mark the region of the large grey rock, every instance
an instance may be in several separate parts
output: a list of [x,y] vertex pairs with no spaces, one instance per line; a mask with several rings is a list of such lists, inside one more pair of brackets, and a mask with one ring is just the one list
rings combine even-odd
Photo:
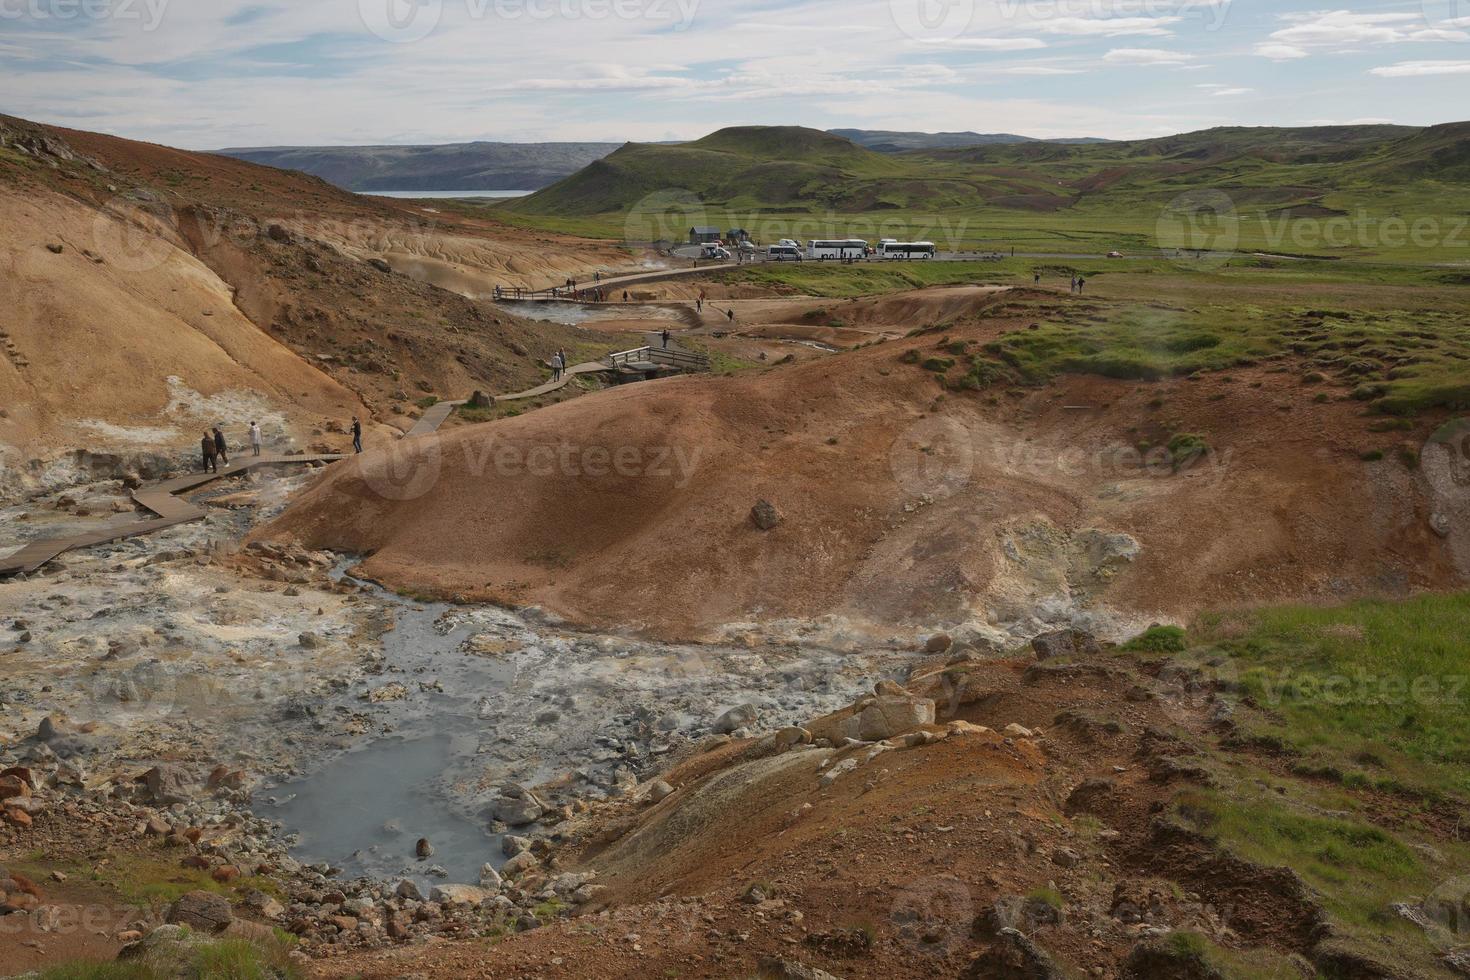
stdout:
[[501,873],[508,877],[516,877],[539,866],[538,861],[530,851],[523,851],[508,859],[501,869]]
[[1032,640],[1032,647],[1038,660],[1047,660],[1055,657],[1072,656],[1095,655],[1102,653],[1102,647],[1092,635],[1082,630],[1066,629],[1039,635]]
[[759,530],[767,531],[773,529],[783,521],[783,516],[768,500],[760,499],[753,507],[750,515],[752,521]]
[[713,727],[715,732],[719,734],[729,734],[746,727],[755,724],[759,717],[759,712],[753,704],[746,703],[732,708],[723,713],[716,720]]
[[470,905],[477,906],[482,902],[492,897],[495,893],[487,889],[474,886],[458,884],[446,884],[433,887],[429,897],[430,901],[446,905]]
[[936,715],[935,702],[931,699],[896,696],[879,696],[873,698],[861,711],[844,723],[844,735],[863,741],[879,741],[914,731],[922,726],[934,724]]
[[494,818],[511,826],[523,826],[533,823],[543,815],[544,809],[537,800],[529,796],[522,798],[500,796],[495,805]]
[[182,769],[171,765],[161,765],[150,769],[143,777],[144,788],[149,798],[156,803],[166,805],[187,802],[193,795],[192,779]]
[[185,926],[206,933],[219,933],[228,928],[234,918],[229,901],[219,894],[197,890],[182,895],[171,907],[166,918],[168,924]]

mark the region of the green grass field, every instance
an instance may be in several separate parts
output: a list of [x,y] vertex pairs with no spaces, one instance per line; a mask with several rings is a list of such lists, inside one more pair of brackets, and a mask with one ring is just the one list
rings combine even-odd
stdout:
[[1470,264],[1470,123],[1420,129],[1374,126],[1290,130],[1222,129],[1150,141],[1079,146],[989,146],[958,150],[880,154],[826,133],[792,127],[753,127],[722,131],[692,143],[671,146],[630,144],[567,179],[526,198],[490,205],[496,215],[515,224],[614,239],[682,241],[693,224],[746,229],[759,241],[834,237],[928,239],[946,250],[1016,250],[1021,253],[1102,254],[1115,249],[1138,255],[1177,248],[1414,263]]
[[[1470,860],[1456,814],[1470,815],[1470,730],[1464,723],[1470,699],[1464,637],[1470,634],[1470,593],[1363,602],[1337,607],[1294,606],[1202,616],[1188,632],[1187,652],[1166,654],[1173,663],[1197,670],[1196,706],[1218,695],[1237,702],[1231,739],[1209,755],[1214,778],[1209,788],[1183,790],[1174,800],[1172,816],[1255,865],[1292,868],[1303,879],[1331,917],[1336,941],[1405,969],[1405,975],[1435,975],[1446,937],[1435,936],[1388,910],[1392,903],[1441,894]],[[1157,651],[1119,654],[1157,660]]]

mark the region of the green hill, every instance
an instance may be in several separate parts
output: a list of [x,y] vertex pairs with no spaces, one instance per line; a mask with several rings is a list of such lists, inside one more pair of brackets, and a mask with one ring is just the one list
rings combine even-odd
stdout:
[[[634,227],[631,216],[650,211],[680,211],[661,237],[679,237],[678,222],[759,228],[763,237],[811,237],[814,218],[833,235],[923,235],[959,248],[1015,246],[1033,251],[1191,246],[1190,240],[1161,241],[1156,228],[1179,208],[1198,209],[1190,195],[1210,194],[1211,209],[1225,201],[1239,222],[1238,247],[1296,255],[1373,256],[1395,247],[1397,258],[1466,261],[1470,246],[1453,235],[1454,222],[1470,211],[1470,122],[1423,128],[1380,125],[1291,128],[1231,127],[1139,141],[1080,144],[1028,142],[878,153],[835,134],[797,127],[737,127],[685,144],[629,144],[566,179],[502,208],[510,220],[611,235]],[[1415,243],[1411,252],[1377,235],[1377,221],[1434,219],[1439,233]],[[1349,218],[1355,223],[1348,238],[1323,224]]]

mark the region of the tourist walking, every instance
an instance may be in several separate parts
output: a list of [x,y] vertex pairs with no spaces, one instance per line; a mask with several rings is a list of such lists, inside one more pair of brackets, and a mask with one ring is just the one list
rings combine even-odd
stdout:
[[629,294],[627,290],[622,291],[622,301],[626,304],[629,300]]
[[221,429],[216,425],[213,430],[213,437],[219,457],[224,463],[227,468],[229,465],[226,441]]
[[262,440],[260,427],[257,422],[251,421],[249,428],[249,439],[253,456],[258,457],[261,455]]
[[1083,293],[1085,285],[1085,279],[1080,276],[1077,279],[1077,292],[1079,295]]
[[201,441],[202,462],[203,472],[218,472],[217,456],[218,450],[212,433],[206,430]]
[[662,348],[666,350],[669,346],[670,334],[669,330],[666,328],[662,330],[661,335]]
[[1039,286],[1041,275],[1039,271],[1034,272],[1034,284]]
[[363,453],[362,438],[362,426],[359,418],[355,416],[352,419],[351,431],[354,451],[357,455]]
[[726,311],[727,320],[731,323],[734,323],[735,316],[733,308],[731,308]]
[[557,382],[561,380],[562,375],[564,368],[564,357],[560,349],[552,357],[551,362],[553,374],[552,382]]

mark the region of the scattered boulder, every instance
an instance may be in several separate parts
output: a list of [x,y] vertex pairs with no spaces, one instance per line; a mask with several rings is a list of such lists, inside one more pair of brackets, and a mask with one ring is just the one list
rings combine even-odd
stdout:
[[960,975],[966,980],[1064,980],[1064,976],[1047,953],[1016,929],[1008,927],[1000,929],[994,942]]
[[723,713],[716,720],[713,727],[714,731],[719,734],[729,734],[755,724],[759,717],[758,709],[752,704],[747,703],[732,708]]
[[940,654],[949,650],[955,644],[953,639],[948,633],[938,633],[929,637],[925,644],[925,652],[931,654]]
[[497,799],[494,809],[494,818],[511,826],[523,826],[531,824],[542,817],[545,811],[540,802],[530,795],[522,798],[503,796]]
[[1055,657],[1093,655],[1102,654],[1101,644],[1088,632],[1075,629],[1066,629],[1038,635],[1031,641],[1033,650],[1038,660],[1044,661]]
[[751,508],[750,517],[755,526],[762,531],[769,531],[778,526],[785,518],[768,500],[761,499]]
[[430,857],[434,854],[434,849],[430,841],[426,838],[421,838],[417,840],[415,847],[415,854],[420,859],[426,859]]
[[762,980],[841,980],[835,975],[800,962],[777,957],[766,957],[760,961],[758,977]]
[[1175,932],[1160,936],[1151,936],[1142,940],[1133,947],[1123,964],[1121,975],[1126,980],[1224,980],[1224,975],[1206,959],[1203,945],[1195,934]]
[[160,765],[148,770],[141,778],[147,797],[153,802],[164,805],[169,805],[186,802],[192,797],[191,779],[182,769],[171,765]]
[[399,882],[394,891],[394,895],[398,898],[403,900],[419,902],[423,901],[424,897],[417,884],[410,879],[404,879]]
[[445,905],[472,905],[477,906],[482,902],[492,897],[495,893],[485,888],[467,885],[454,884],[438,885],[431,889],[429,900]]
[[196,890],[182,896],[172,905],[167,914],[166,922],[207,933],[219,933],[228,928],[234,918],[229,901],[222,896],[211,892]]
[[922,699],[903,696],[882,696],[876,698],[860,712],[856,719],[856,733],[849,731],[849,736],[864,741],[878,741],[907,733],[926,725],[934,724],[936,715],[935,701],[928,699]]
[[775,744],[778,751],[785,751],[798,745],[810,744],[812,740],[812,734],[804,728],[795,726],[790,726],[778,730],[774,735]]
[[671,795],[674,791],[674,787],[662,780],[656,780],[651,786],[649,793],[649,799],[655,803],[659,802]]
[[509,877],[516,877],[539,866],[538,861],[528,849],[519,853],[508,859],[501,869],[502,874]]

